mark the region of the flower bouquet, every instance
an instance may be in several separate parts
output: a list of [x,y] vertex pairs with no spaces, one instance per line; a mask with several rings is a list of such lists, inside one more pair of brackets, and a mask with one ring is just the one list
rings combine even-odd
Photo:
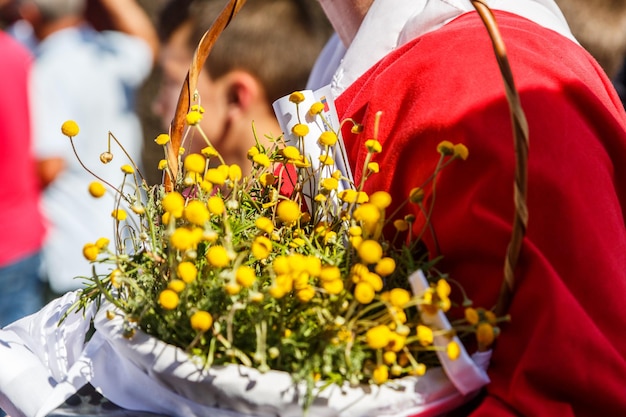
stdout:
[[[375,136],[363,143],[370,157],[361,168],[360,183],[354,184],[343,154],[339,127],[347,123],[357,132],[362,127],[350,119],[336,125],[324,104],[296,91],[285,99],[294,112],[293,124],[283,136],[267,138],[268,147],[259,142],[248,151],[250,173],[244,176],[242,167],[228,164],[206,138],[198,123],[205,116],[195,85],[197,75],[215,38],[243,3],[232,0],[198,47],[169,134],[160,134],[155,142],[165,150],[163,184],[148,187],[132,161],[122,165],[125,183],[116,187],[99,178],[88,189],[95,199],[111,191],[117,196],[112,215],[117,237],[112,243],[104,237],[84,246],[83,255],[93,263],[110,266],[106,275],[93,271],[89,284],[63,313],[66,321],[76,320],[72,311],[86,311],[96,329],[91,350],[90,380],[111,400],[125,407],[178,415],[333,416],[395,416],[432,415],[451,410],[471,398],[488,382],[489,347],[497,335],[500,318],[488,310],[473,306],[453,279],[437,268],[412,227],[415,219],[387,212],[392,197],[384,191],[363,192],[367,178],[380,173],[371,156],[384,151]],[[439,162],[428,181],[435,182],[440,171],[469,157],[465,146],[444,141],[433,151],[440,154]],[[418,184],[402,204],[415,204],[423,214],[433,210],[423,199],[425,184]],[[80,129],[72,120],[61,128],[72,144]],[[184,153],[190,140],[205,140],[201,153]],[[464,310],[464,317],[451,322],[445,314],[453,307]],[[465,302],[453,306],[451,291],[458,291]],[[478,347],[479,352],[470,358],[463,343]],[[110,149],[100,157],[104,164],[114,159]],[[114,357],[117,365],[109,368],[102,364]],[[375,123],[385,123],[382,115]]]

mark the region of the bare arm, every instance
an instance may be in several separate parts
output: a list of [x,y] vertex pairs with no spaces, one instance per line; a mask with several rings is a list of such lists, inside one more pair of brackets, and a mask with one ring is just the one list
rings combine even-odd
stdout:
[[105,10],[109,17],[114,29],[142,39],[149,45],[152,51],[154,60],[156,60],[159,48],[159,42],[156,30],[149,17],[140,5],[134,0],[99,0],[99,2]]
[[60,175],[65,168],[65,162],[63,158],[50,158],[37,161],[37,169],[40,181],[42,188],[46,188],[51,183]]

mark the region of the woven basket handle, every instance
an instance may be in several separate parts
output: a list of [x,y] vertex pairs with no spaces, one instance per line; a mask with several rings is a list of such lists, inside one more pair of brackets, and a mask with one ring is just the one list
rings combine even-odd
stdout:
[[515,86],[505,47],[494,16],[489,7],[482,0],[471,0],[474,7],[480,16],[490,36],[504,84],[512,121],[516,161],[514,187],[514,199],[515,213],[513,223],[511,239],[507,248],[504,267],[504,278],[495,310],[496,315],[503,315],[508,311],[513,295],[515,284],[514,271],[518,261],[523,238],[526,232],[528,219],[528,212],[526,203],[527,189],[527,179],[528,173],[527,164],[529,140],[528,135],[528,124],[520,102],[518,91]]
[[185,118],[191,107],[191,103],[198,100],[196,88],[199,74],[218,37],[236,15],[246,2],[246,0],[229,0],[211,26],[204,34],[195,50],[190,67],[180,93],[174,117],[170,125],[170,141],[167,146],[167,157],[169,170],[167,170],[163,180],[166,191],[171,191],[178,175],[178,155],[182,142],[185,125]]

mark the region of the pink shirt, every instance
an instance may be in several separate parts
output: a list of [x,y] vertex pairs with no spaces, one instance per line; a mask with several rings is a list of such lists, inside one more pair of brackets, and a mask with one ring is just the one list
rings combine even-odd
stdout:
[[32,59],[27,50],[5,33],[0,32],[0,54],[2,61],[0,68],[0,244],[0,267],[33,253],[40,249],[44,233],[44,225],[39,209],[39,188],[34,159],[31,152],[31,135],[28,99],[28,78]]

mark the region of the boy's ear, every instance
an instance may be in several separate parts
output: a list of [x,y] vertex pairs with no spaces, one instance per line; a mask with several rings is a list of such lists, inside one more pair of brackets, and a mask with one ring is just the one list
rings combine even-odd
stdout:
[[266,105],[265,91],[260,82],[251,74],[245,71],[235,70],[227,75],[227,96],[229,109],[229,113],[233,112],[238,113],[250,113],[254,108],[260,104]]

